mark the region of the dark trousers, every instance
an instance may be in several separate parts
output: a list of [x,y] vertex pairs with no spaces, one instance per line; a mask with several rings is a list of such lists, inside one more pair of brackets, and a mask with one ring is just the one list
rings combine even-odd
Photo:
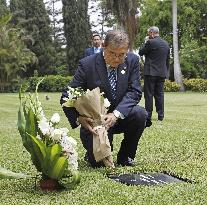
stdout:
[[[118,159],[121,160],[127,159],[127,157],[129,157],[133,159],[135,158],[137,148],[139,140],[142,134],[145,127],[146,119],[147,115],[146,111],[143,107],[137,106],[135,106],[130,113],[125,119],[118,119],[117,123],[112,127],[108,130],[108,134],[109,140],[112,148],[113,150],[113,134],[125,133],[124,134],[124,139],[122,140],[120,149],[117,156]],[[81,127],[80,132],[80,137],[83,145],[87,152],[89,162],[93,165],[97,164],[96,163],[93,153],[93,139],[92,134],[88,131]]]
[[156,76],[144,76],[144,92],[145,104],[145,108],[148,113],[148,119],[151,119],[153,108],[153,96],[155,99],[155,103],[156,111],[160,117],[164,118],[164,84],[165,78]]

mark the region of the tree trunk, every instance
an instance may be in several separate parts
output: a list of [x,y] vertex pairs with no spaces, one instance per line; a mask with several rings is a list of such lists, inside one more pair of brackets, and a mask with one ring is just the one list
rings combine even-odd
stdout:
[[174,60],[174,76],[176,83],[178,83],[180,86],[180,91],[184,91],[184,87],[182,79],[182,74],[180,66],[179,58],[178,43],[178,37],[177,20],[177,0],[172,0],[172,5],[173,21],[173,50],[174,56],[173,54]]

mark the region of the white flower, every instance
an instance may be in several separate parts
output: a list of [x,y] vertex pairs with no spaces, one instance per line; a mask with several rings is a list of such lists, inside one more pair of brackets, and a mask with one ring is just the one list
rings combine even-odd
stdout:
[[68,101],[66,100],[71,100],[75,97],[73,95],[69,90],[68,92],[67,90],[68,98],[63,98],[63,100]]
[[77,144],[76,140],[74,138],[70,137],[68,137],[68,141],[74,146],[78,145]]
[[43,118],[39,123],[38,126],[40,129],[43,135],[49,135],[50,133],[51,125],[50,127],[49,121],[48,123],[45,119],[47,118]]
[[39,134],[38,136],[37,134],[36,138],[40,140],[42,140]]
[[54,113],[53,116],[52,116],[50,121],[54,124],[56,124],[60,122],[60,115],[58,113]]
[[59,128],[63,133],[62,132],[62,136],[67,136],[67,133],[70,131],[66,128]]
[[106,108],[110,107],[111,104],[107,98],[104,98],[104,107]]
[[54,129],[54,131],[52,132],[50,137],[55,141],[57,141],[61,140],[61,139],[63,132],[62,130],[58,129]]
[[76,140],[74,138],[66,136],[63,136],[61,139],[60,143],[65,156],[67,156],[68,162],[72,167],[75,170],[79,169],[78,168],[78,154],[75,149],[75,147],[77,144]]

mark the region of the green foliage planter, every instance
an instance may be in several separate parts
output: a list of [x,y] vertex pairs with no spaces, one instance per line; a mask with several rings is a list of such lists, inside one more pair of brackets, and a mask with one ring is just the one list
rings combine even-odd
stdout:
[[80,182],[80,178],[77,169],[78,169],[77,154],[75,147],[76,147],[76,142],[73,138],[68,136],[68,128],[58,128],[57,126],[60,120],[60,117],[58,113],[53,114],[50,120],[47,120],[40,102],[38,97],[37,88],[41,81],[37,83],[36,90],[34,95],[30,94],[23,96],[20,89],[19,97],[20,103],[18,115],[18,129],[21,136],[23,145],[30,154],[32,162],[36,168],[42,175],[42,179],[40,183],[41,187],[50,190],[57,189],[59,185],[58,181],[65,177],[72,177],[73,181],[69,184],[74,185]]

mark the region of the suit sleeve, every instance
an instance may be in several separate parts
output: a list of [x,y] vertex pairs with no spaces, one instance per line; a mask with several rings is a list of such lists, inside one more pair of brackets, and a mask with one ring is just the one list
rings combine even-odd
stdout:
[[[86,89],[85,72],[83,68],[82,63],[80,62],[76,72],[74,76],[74,77],[69,85],[71,87],[75,87],[73,88],[80,87],[84,89],[84,90]],[[78,116],[79,118],[79,113],[77,111],[74,107],[63,107],[63,110],[70,124],[73,129],[77,127],[79,126],[76,123]],[[60,101],[61,106],[64,102],[63,98],[66,97],[68,97],[67,90],[63,91]]]
[[147,42],[142,45],[139,51],[139,54],[140,56],[145,55],[149,52],[150,48],[150,41],[148,40]]
[[128,83],[128,87],[125,95],[124,96],[122,100],[115,109],[124,115],[124,117],[127,117],[134,106],[135,106],[140,102],[142,95],[142,93],[140,81],[140,74],[138,56],[131,70],[130,70]]
[[85,49],[84,53],[84,57],[87,57],[88,55],[88,49]]

